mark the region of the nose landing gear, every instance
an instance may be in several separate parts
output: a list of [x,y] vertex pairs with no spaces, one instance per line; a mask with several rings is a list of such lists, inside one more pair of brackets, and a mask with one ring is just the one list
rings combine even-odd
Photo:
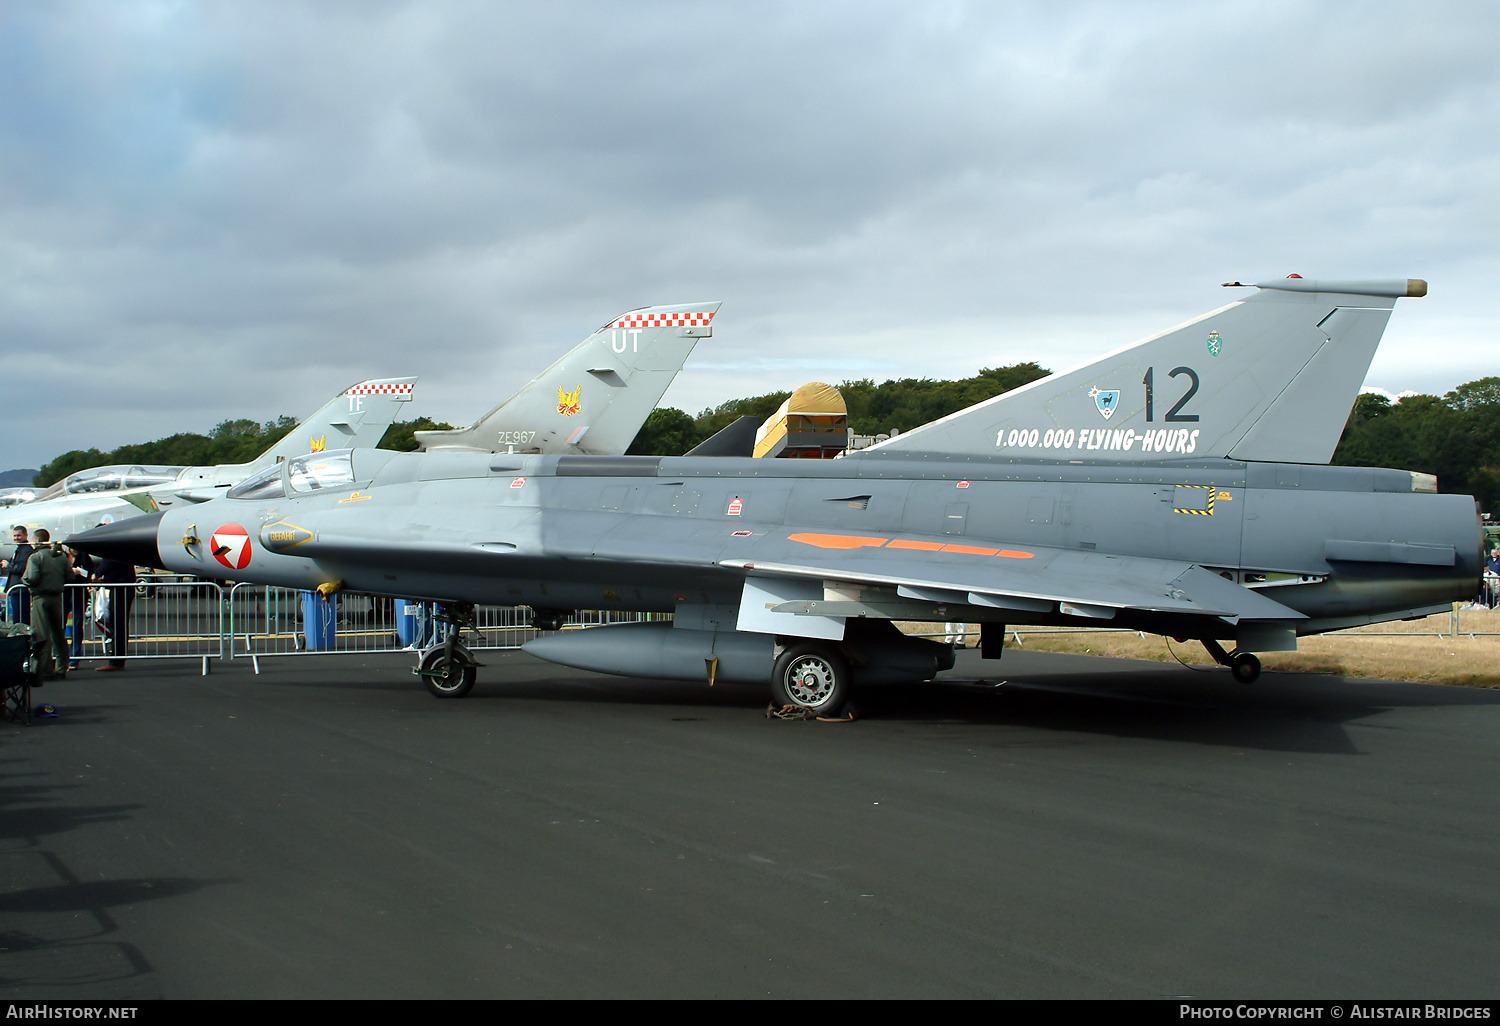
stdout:
[[470,604],[445,604],[439,607],[438,618],[447,624],[444,642],[424,652],[418,667],[412,672],[422,678],[430,694],[439,698],[459,698],[468,694],[477,679],[477,669],[481,665],[461,639],[461,632],[475,628],[474,606]]

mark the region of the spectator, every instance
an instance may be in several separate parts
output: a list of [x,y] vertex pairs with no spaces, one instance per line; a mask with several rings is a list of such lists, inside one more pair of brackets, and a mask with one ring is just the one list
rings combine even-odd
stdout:
[[66,611],[71,620],[70,655],[70,669],[78,669],[78,660],[82,653],[82,645],[89,604],[89,593],[85,585],[94,573],[94,562],[88,554],[64,547],[72,569],[68,582],[70,586],[65,593],[65,603]]
[[21,584],[29,559],[34,550],[28,539],[28,529],[22,525],[15,525],[13,529],[14,553],[9,560],[0,559],[0,568],[6,572],[5,586],[8,597],[10,622],[31,624],[29,595]]
[[95,671],[119,671],[124,669],[128,645],[129,614],[135,595],[136,575],[134,565],[106,558],[101,560],[94,576],[94,582],[108,586],[108,604],[109,661],[106,665],[97,667]]

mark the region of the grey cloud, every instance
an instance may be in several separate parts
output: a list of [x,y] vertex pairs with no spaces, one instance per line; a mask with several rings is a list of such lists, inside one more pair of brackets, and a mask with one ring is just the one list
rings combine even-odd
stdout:
[[[1288,273],[1433,277],[1421,315],[1400,308],[1377,366],[1387,387],[1437,389],[1490,372],[1483,345],[1494,333],[1484,285],[1495,273],[1498,82],[1486,48],[1500,19],[1485,8],[1317,4],[525,4],[396,2],[291,5],[67,4],[5,9],[0,24],[0,324],[25,361],[7,360],[12,464],[36,463],[74,445],[107,445],[209,426],[222,417],[307,412],[355,378],[420,372],[415,410],[457,420],[480,413],[613,313],[645,303],[724,299],[718,331],[667,398],[693,410],[742,392],[791,387],[805,370],[825,377],[944,374],[1028,358],[1062,366],[1225,301],[1217,281]],[[59,418],[47,384],[62,375],[88,397]],[[1425,354],[1439,332],[1446,348],[1440,379]]]

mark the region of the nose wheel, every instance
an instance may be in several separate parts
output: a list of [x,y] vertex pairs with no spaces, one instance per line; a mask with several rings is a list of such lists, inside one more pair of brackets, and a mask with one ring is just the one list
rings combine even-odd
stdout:
[[431,695],[441,698],[459,698],[469,693],[477,679],[477,663],[467,648],[461,645],[454,645],[450,652],[446,646],[435,647],[423,657],[417,671]]
[[413,672],[421,678],[430,694],[439,698],[459,698],[468,694],[477,680],[477,669],[480,665],[469,649],[460,639],[462,631],[474,628],[474,606],[465,604],[446,604],[439,607],[438,617],[449,625],[444,642],[427,651]]

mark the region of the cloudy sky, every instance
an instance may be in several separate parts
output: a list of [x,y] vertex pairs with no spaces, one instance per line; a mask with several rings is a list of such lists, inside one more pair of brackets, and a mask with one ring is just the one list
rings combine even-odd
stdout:
[[65,450],[206,430],[224,418],[307,414],[348,384],[369,376],[420,374],[412,412],[467,424],[615,313],[643,305],[722,299],[715,337],[701,346],[664,401],[687,411],[816,379],[967,376],[982,367],[1033,359],[1058,370],[1227,302],[1219,282],[1280,277],[1427,277],[1431,295],[1399,302],[1368,385],[1435,392],[1500,371],[1494,283],[1500,276],[1500,7],[1493,4],[1242,3],[746,2],[174,2],[6,0],[0,13],[0,468],[36,466]]

